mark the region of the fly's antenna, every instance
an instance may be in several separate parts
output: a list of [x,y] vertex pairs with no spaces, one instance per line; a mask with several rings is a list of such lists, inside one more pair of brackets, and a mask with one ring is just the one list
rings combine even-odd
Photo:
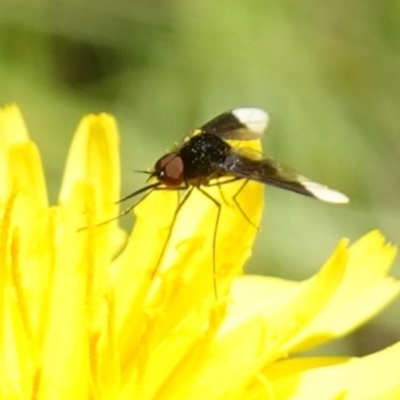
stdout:
[[146,170],[134,170],[134,172],[141,173],[149,175],[152,175],[153,173],[152,171]]
[[154,171],[144,170],[134,170],[134,172],[135,172],[144,174],[149,175],[148,179],[145,181],[148,182],[152,179],[151,178],[155,176],[155,175]]

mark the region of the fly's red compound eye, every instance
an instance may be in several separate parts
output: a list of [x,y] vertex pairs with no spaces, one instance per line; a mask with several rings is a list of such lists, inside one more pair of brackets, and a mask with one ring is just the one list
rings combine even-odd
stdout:
[[184,167],[183,162],[181,157],[174,153],[171,153],[166,155],[159,159],[155,165],[155,174],[159,180],[169,187],[176,187],[181,185],[184,180]]

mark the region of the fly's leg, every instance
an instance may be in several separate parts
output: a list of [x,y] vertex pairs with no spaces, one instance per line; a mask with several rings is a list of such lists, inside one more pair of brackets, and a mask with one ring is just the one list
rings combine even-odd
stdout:
[[[174,226],[176,222],[179,212],[190,196],[193,191],[194,187],[193,185],[188,191],[181,201],[179,201],[176,209],[168,232],[167,237],[163,246],[157,263],[154,269],[151,274],[151,279],[154,278],[163,259],[169,242],[171,238]],[[154,190],[172,190],[179,191],[188,189],[188,185],[183,187],[173,188],[157,188]]]
[[[255,229],[260,230],[260,228],[255,224],[251,221],[244,211],[237,199],[238,196],[244,188],[249,181],[248,179],[245,179],[242,184],[238,190],[234,195],[232,199],[235,205],[238,209],[242,215],[250,225],[252,225]],[[204,186],[210,187],[217,186],[221,187],[220,186],[238,181],[244,179],[240,177],[233,177],[233,178],[220,182],[214,182],[210,184],[205,184]],[[222,194],[222,198],[224,199],[224,197]]]
[[213,249],[212,250],[213,274],[213,282],[215,299],[217,300],[218,298],[217,282],[216,277],[217,279],[216,268],[216,248],[217,234],[220,217],[221,211],[221,204],[214,198],[200,187],[198,187],[198,190],[216,205],[217,209],[217,215],[214,232],[213,234],[212,245]]
[[238,196],[244,188],[249,181],[250,180],[246,179],[232,198],[233,201],[239,210],[242,215],[250,225],[251,225],[256,229],[259,231],[260,231],[260,227],[253,223],[244,211],[240,205],[240,204],[237,199]]

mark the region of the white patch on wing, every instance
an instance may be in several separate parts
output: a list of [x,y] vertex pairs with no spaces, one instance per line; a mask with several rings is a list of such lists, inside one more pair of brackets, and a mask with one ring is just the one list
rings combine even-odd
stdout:
[[268,114],[263,110],[256,108],[240,108],[232,110],[232,114],[250,131],[261,136],[264,132],[268,126],[269,118]]
[[349,199],[347,196],[340,192],[329,188],[325,186],[315,182],[307,180],[300,180],[301,184],[311,193],[312,193],[314,197],[320,200],[327,202],[341,204],[348,203]]

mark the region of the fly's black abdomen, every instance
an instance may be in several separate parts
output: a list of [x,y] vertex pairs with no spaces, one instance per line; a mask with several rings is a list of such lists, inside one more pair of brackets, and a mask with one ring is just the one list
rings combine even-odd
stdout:
[[179,151],[179,155],[182,159],[184,166],[184,179],[190,183],[195,185],[199,185],[204,183],[208,183],[209,180],[220,176],[220,170],[218,167],[224,163],[231,150],[231,146],[214,134],[200,134],[194,136],[187,142],[183,145]]

